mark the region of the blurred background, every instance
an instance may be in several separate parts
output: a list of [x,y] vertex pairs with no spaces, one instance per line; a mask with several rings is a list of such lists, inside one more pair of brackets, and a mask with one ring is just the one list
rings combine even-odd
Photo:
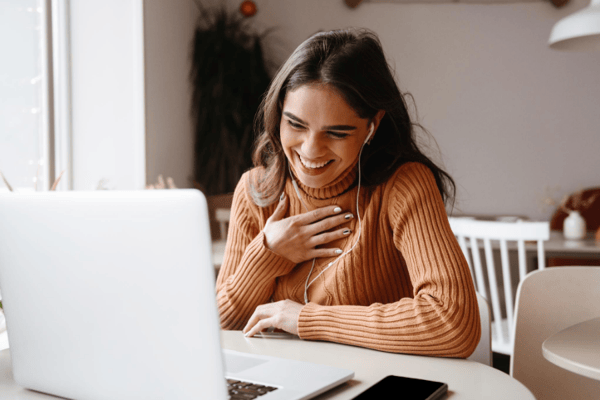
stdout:
[[[370,28],[379,35],[401,89],[414,95],[417,118],[432,135],[421,137],[429,155],[443,164],[457,184],[456,214],[516,215],[547,221],[563,196],[585,187],[597,186],[600,173],[600,52],[560,52],[547,46],[551,29],[558,20],[588,5],[586,0],[571,0],[559,7],[548,1],[479,0],[475,1],[365,0],[352,9],[344,0],[266,0],[244,1],[144,0],[110,0],[102,1],[0,0],[0,170],[11,185],[22,190],[48,190],[60,172],[65,171],[57,190],[140,189],[157,181],[158,176],[171,177],[177,187],[198,187],[213,195],[232,191],[231,182],[245,169],[253,135],[248,125],[266,81],[299,44],[316,31],[355,26]],[[206,16],[224,6],[230,23],[238,24],[236,33],[220,31]],[[224,51],[217,44],[228,38],[242,47]],[[8,190],[1,181],[0,190]]]

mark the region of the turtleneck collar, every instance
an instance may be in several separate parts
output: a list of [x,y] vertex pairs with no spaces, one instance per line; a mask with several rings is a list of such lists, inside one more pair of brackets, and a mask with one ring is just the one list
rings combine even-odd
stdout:
[[300,180],[296,178],[297,186],[310,198],[321,200],[327,200],[338,196],[351,189],[356,181],[358,170],[357,166],[358,157],[357,160],[344,171],[333,182],[326,186],[321,188],[314,188],[304,185]]

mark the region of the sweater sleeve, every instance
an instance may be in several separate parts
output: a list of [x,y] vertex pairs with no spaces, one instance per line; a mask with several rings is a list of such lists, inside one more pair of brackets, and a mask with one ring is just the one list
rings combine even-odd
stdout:
[[260,225],[258,208],[249,197],[247,189],[247,173],[240,180],[234,193],[227,241],[224,258],[218,274],[216,290],[218,306],[222,329],[243,329],[257,306],[268,302],[272,295],[277,277],[287,274],[296,265],[290,261],[269,250],[265,245],[265,239]]
[[431,171],[422,164],[412,163],[402,166],[393,178],[392,186],[383,201],[382,215],[387,215],[393,234],[394,244],[405,260],[413,288],[413,298],[402,298],[395,302],[387,304],[376,303],[369,306],[326,306],[310,303],[302,309],[299,320],[299,336],[304,339],[324,340],[355,345],[391,352],[448,357],[467,357],[475,350],[480,338],[480,325],[478,307],[474,288],[468,265],[450,228],[443,202]]

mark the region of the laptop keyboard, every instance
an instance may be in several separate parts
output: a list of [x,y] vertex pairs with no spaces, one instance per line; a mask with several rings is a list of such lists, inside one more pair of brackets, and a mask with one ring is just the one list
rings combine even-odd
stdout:
[[255,399],[272,391],[277,390],[277,388],[263,385],[231,379],[227,379],[227,386],[230,398],[230,400],[246,400]]

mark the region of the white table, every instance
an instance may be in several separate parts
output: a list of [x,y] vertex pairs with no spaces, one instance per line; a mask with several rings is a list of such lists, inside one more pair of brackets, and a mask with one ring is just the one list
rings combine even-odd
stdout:
[[[549,240],[544,241],[544,249],[547,256],[572,256],[584,258],[600,258],[600,242],[596,242],[593,233],[588,233],[585,238],[578,240],[565,239],[562,232],[555,231],[551,231]],[[537,252],[537,244],[525,241],[525,250],[535,256]],[[513,241],[509,241],[507,247],[508,250],[517,250],[517,243]],[[500,243],[496,240],[492,240],[491,245],[494,250],[500,249]],[[478,246],[483,250],[483,242],[478,240]],[[467,241],[467,247],[470,247],[470,241]]]
[[600,380],[600,317],[576,324],[553,335],[542,343],[543,356],[549,361],[560,367],[583,376],[598,380]]
[[389,353],[357,347],[325,342],[304,341],[290,335],[267,338],[262,337],[246,338],[238,331],[222,331],[222,344],[224,348],[250,353],[268,355],[313,362],[349,369],[355,371],[354,379],[315,398],[319,400],[332,399],[340,400],[351,399],[387,375],[396,375],[445,382],[449,385],[448,399],[535,399],[530,391],[522,384],[508,375],[491,367],[470,360],[405,355]]
[[[356,347],[324,342],[304,341],[290,335],[272,335],[268,338],[262,337],[244,338],[240,331],[223,331],[222,336],[222,344],[224,348],[250,353],[261,354],[314,362],[355,370],[355,378],[317,397],[318,400],[333,399],[339,400],[351,399],[387,375],[397,375],[446,382],[449,386],[447,399],[512,399],[528,400],[535,398],[526,387],[508,375],[500,371],[476,362],[462,359],[452,359],[404,355],[388,353]],[[7,349],[0,351],[0,398],[5,399],[32,400],[49,400],[57,398],[22,388],[14,382],[10,362],[10,351]]]
[[[555,231],[551,231],[549,240],[544,243],[546,255],[563,255],[590,256],[596,258],[600,257],[600,242],[596,242],[594,238],[595,234],[591,232],[588,232],[585,238],[580,240],[573,240],[565,239],[562,232]],[[526,250],[534,249],[535,245],[526,244]]]

